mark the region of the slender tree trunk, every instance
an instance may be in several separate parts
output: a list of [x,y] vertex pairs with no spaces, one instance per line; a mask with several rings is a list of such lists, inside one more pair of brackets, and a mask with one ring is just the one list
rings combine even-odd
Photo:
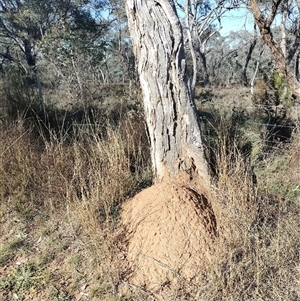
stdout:
[[242,73],[242,81],[245,86],[248,86],[248,82],[247,71],[250,60],[257,41],[255,38],[251,43],[246,58]]
[[281,29],[281,44],[280,44],[283,54],[285,58],[287,57],[286,40],[287,39],[286,34],[286,21],[288,16],[288,12],[290,7],[292,3],[292,0],[288,0],[286,4],[285,2],[284,9],[283,13],[282,11]]
[[264,52],[264,47],[260,52],[259,58],[256,63],[256,66],[252,79],[251,78],[250,89],[251,95],[255,94],[254,93],[254,85],[256,76],[259,69],[260,62],[262,55]]
[[271,25],[276,15],[278,8],[282,1],[283,0],[273,0],[272,7],[268,18],[264,17],[264,16],[260,10],[257,0],[250,0],[251,9],[256,23],[258,26],[262,37],[265,43],[270,49],[273,55],[278,70],[286,79],[291,89],[294,96],[300,101],[300,83],[296,79],[292,71],[290,71],[286,63],[285,57],[283,52],[279,45],[275,42],[271,29]]
[[40,78],[38,72],[36,64],[36,58],[33,50],[34,48],[32,44],[28,39],[25,38],[22,40],[23,44],[23,49],[26,59],[27,64],[29,67],[31,75],[36,82],[38,91],[40,109],[42,117],[43,122],[46,122],[46,114],[45,107],[42,90],[42,86]]
[[193,99],[194,95],[197,78],[198,69],[197,68],[197,61],[196,54],[194,46],[192,37],[191,32],[189,17],[190,11],[189,13],[190,5],[190,0],[186,0],[185,7],[185,20],[187,32],[189,46],[192,59],[193,67],[193,71],[192,80],[190,86],[191,96]]
[[208,72],[206,57],[206,56],[205,52],[199,51],[200,63],[201,63],[203,75],[202,74],[203,80],[203,82],[204,86],[208,86],[210,84],[210,80]]
[[245,62],[242,73],[242,81],[246,87],[248,85],[248,81],[247,72],[248,66],[252,56],[252,54],[256,45],[257,41],[257,34],[256,25],[254,25],[254,31],[255,33],[254,38],[251,42],[249,48],[249,50],[247,54]]
[[[298,18],[297,22],[295,31],[296,31],[295,35],[296,35],[294,42],[289,48],[289,51],[287,55],[287,60],[288,64],[290,64],[297,52],[300,46],[300,21]],[[297,0],[296,2],[297,4],[298,12],[300,15],[300,0]],[[298,80],[299,82],[299,79]]]
[[36,70],[35,71],[35,76],[37,84],[38,89],[39,101],[40,108],[41,114],[43,116],[41,116],[44,123],[46,122],[46,113],[45,106],[43,98],[42,86],[40,78]]
[[200,129],[193,100],[190,95],[185,74],[185,56],[183,44],[182,30],[173,1],[165,0],[126,0],[125,4],[128,18],[128,23],[135,55],[138,62],[137,66],[143,93],[144,107],[151,145],[151,155],[155,182],[161,181],[164,177],[175,176],[181,170],[188,172],[191,177],[200,175],[206,183],[210,182],[201,138]]
[[300,53],[299,51],[296,57],[295,66],[295,76],[298,81],[300,81]]

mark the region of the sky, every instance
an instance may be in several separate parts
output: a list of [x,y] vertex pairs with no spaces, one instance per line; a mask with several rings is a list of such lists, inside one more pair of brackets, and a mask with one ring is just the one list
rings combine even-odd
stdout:
[[[232,31],[238,31],[242,30],[253,31],[254,23],[254,19],[252,13],[246,8],[241,8],[237,9],[233,9],[229,11],[228,11],[223,15],[221,19],[222,23],[222,29],[220,32],[222,36],[226,36],[227,35]],[[279,15],[274,19],[272,26],[277,26],[280,24],[281,18]]]
[[220,32],[222,36],[224,36],[228,35],[231,31],[235,31],[246,30],[251,31],[253,30],[254,22],[253,17],[246,8],[242,8],[238,9],[234,9],[227,12],[223,15],[221,20],[222,22],[222,27],[223,27]]
[[[253,31],[254,24],[254,20],[253,16],[246,7],[242,8],[236,8],[228,11],[221,17],[222,27],[220,33],[222,36],[226,36],[232,31],[240,31],[242,30]],[[104,12],[102,16],[108,16],[108,12]],[[178,13],[181,18],[182,13],[179,11]]]

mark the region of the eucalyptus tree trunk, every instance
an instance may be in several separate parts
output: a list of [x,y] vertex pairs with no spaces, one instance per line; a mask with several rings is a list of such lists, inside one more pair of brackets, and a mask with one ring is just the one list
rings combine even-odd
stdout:
[[190,93],[185,74],[185,57],[182,30],[173,1],[167,0],[125,0],[126,9],[134,53],[138,62],[137,66],[143,94],[144,107],[151,145],[151,155],[155,182],[160,182],[164,177],[175,176],[182,170],[188,172],[191,177],[200,176],[208,184],[209,179],[198,120],[194,103]]

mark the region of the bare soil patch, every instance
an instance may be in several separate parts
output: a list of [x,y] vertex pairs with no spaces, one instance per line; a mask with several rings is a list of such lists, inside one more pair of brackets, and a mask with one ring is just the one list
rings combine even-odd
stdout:
[[196,189],[182,176],[173,180],[169,179],[144,190],[123,206],[122,220],[126,233],[127,248],[126,259],[127,279],[131,285],[145,288],[147,291],[156,292],[179,285],[184,280],[193,281],[200,275],[204,260],[210,260],[213,243],[216,233],[216,220],[210,202],[210,195],[208,189],[199,185]]

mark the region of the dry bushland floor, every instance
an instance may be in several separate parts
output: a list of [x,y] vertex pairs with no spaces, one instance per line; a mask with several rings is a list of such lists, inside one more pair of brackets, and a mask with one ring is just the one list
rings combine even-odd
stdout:
[[134,120],[126,119],[122,127],[108,127],[102,137],[85,129],[78,133],[76,139],[64,140],[60,137],[38,137],[20,122],[0,130],[0,164],[0,300],[37,300],[41,301],[96,300],[293,300],[299,300],[300,262],[299,258],[300,240],[300,143],[299,133],[295,133],[291,142],[256,164],[257,183],[254,183],[252,166],[232,142],[221,137],[214,152],[215,173],[210,191],[196,183],[190,183],[184,178],[167,181],[150,187],[149,156],[147,141],[142,131],[136,131],[137,125]]

